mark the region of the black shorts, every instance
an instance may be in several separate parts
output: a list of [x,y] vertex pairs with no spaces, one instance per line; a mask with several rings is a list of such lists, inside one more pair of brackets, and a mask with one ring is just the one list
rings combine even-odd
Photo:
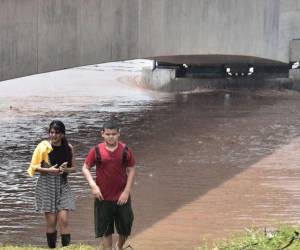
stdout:
[[106,236],[110,235],[114,233],[114,227],[115,225],[118,235],[130,236],[134,217],[131,205],[130,197],[125,205],[118,205],[117,202],[107,201],[101,201],[95,198],[94,207],[94,216],[95,232],[96,238],[99,237]]

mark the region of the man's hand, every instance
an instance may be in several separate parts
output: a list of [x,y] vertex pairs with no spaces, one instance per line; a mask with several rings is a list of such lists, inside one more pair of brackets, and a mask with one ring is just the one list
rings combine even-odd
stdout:
[[124,190],[120,196],[117,203],[118,205],[122,205],[126,203],[127,203],[129,196],[130,193],[128,191]]
[[95,197],[96,198],[100,200],[103,200],[103,197],[99,187],[97,185],[93,185],[91,188],[92,192]]

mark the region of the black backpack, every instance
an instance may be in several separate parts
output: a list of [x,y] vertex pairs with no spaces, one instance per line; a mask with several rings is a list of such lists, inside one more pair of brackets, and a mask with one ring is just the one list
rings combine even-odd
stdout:
[[[128,147],[129,146],[125,145],[122,156],[122,164],[125,168],[126,167],[128,166]],[[96,164],[99,165],[101,164],[102,158],[100,153],[99,146],[97,145],[95,146],[96,160]]]

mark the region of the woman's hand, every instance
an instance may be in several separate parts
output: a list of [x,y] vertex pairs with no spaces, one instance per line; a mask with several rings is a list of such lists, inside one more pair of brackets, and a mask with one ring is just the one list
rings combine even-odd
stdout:
[[60,170],[61,174],[64,173],[68,173],[67,166],[68,166],[68,162],[65,162],[61,164],[58,169]]
[[57,164],[48,168],[47,169],[47,173],[54,175],[60,175],[61,173],[61,171],[58,167],[57,169]]

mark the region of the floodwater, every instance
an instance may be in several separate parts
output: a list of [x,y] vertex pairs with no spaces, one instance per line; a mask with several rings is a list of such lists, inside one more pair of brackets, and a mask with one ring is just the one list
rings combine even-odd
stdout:
[[[137,160],[137,175],[132,196],[135,213],[135,221],[131,244],[136,249],[193,249],[204,242],[223,238],[252,226],[271,227],[280,222],[296,224],[300,218],[300,153],[300,93],[284,90],[204,90],[192,93],[161,93],[145,89],[140,80],[140,68],[145,66],[143,61],[128,62],[93,66],[2,82],[0,86],[0,132],[0,158],[0,241],[45,246],[43,216],[34,212],[34,193],[35,179],[27,176],[26,171],[35,145],[47,135],[47,126],[52,119],[59,118],[65,122],[69,140],[75,149],[77,165],[80,170],[88,150],[99,141],[99,128],[103,120],[113,114],[123,123],[122,138],[134,150]],[[74,242],[82,242],[98,245],[93,235],[92,198],[88,187],[80,172],[70,176],[70,182],[77,198],[77,209],[71,216],[72,237]]]

